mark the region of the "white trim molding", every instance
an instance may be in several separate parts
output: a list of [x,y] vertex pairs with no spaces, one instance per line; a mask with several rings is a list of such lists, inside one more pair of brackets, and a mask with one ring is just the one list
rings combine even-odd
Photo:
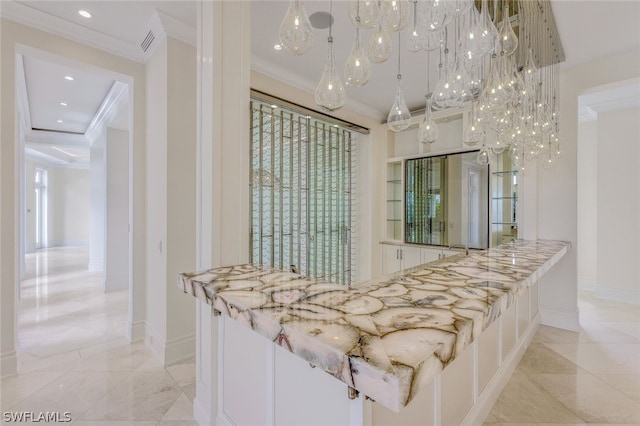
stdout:
[[17,355],[16,351],[7,352],[0,355],[0,377],[7,377],[12,376],[17,374]]
[[31,7],[26,4],[17,2],[12,0],[5,0],[1,11],[3,17],[12,21],[25,25],[84,44],[133,61],[144,63],[141,50],[135,46],[121,40],[48,14]]
[[196,341],[195,333],[189,334],[176,339],[167,341],[161,337],[146,323],[145,341],[155,355],[161,362],[165,366],[176,364],[195,355]]
[[622,289],[600,286],[596,285],[595,288],[594,297],[601,299],[636,305],[640,305],[640,291],[637,289]]
[[577,308],[576,311],[567,311],[540,305],[539,310],[541,317],[541,324],[544,325],[576,332],[580,330],[579,317],[579,312]]

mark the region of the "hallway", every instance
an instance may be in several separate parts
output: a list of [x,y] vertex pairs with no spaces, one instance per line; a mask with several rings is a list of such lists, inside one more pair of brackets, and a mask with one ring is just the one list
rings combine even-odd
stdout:
[[21,284],[21,298],[18,311],[18,344],[19,376],[2,379],[0,402],[3,412],[69,412],[74,425],[129,425],[131,420],[140,425],[193,425],[192,400],[195,394],[194,374],[195,362],[191,359],[164,369],[142,341],[130,344],[125,336],[129,295],[126,290],[108,293],[102,291],[100,281],[101,273],[87,272],[88,250],[82,247],[56,247],[27,255],[27,277]]

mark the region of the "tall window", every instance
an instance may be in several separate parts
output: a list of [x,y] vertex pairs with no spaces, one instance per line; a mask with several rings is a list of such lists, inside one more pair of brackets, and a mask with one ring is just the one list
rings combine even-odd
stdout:
[[294,269],[305,275],[337,283],[350,284],[353,273],[353,262],[351,238],[353,147],[355,139],[351,131],[321,120],[254,99],[251,103],[251,259],[252,263],[268,265],[281,269]]
[[47,243],[47,224],[46,220],[47,214],[47,171],[42,169],[36,168],[34,172],[34,239],[35,249],[40,249],[46,247]]

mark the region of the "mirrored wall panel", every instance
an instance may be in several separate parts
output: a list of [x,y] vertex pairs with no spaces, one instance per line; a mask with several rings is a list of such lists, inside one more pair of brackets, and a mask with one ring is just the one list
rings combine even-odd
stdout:
[[489,171],[488,166],[479,165],[476,160],[477,151],[419,158],[406,160],[405,167],[405,242],[410,243],[455,247],[487,248],[489,244]]

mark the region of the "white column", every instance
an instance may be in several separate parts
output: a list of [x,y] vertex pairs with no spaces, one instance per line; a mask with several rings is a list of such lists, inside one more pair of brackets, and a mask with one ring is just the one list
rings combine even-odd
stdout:
[[[197,269],[203,269],[215,266],[236,264],[249,261],[249,184],[248,180],[249,140],[250,42],[250,2],[218,2],[200,1],[198,7],[197,51],[198,61],[198,97],[197,120],[198,137],[197,160]],[[198,302],[196,316],[196,397],[194,401],[194,416],[201,425],[215,424],[220,409],[218,386],[218,354],[221,349],[218,345],[218,322],[208,305]]]

